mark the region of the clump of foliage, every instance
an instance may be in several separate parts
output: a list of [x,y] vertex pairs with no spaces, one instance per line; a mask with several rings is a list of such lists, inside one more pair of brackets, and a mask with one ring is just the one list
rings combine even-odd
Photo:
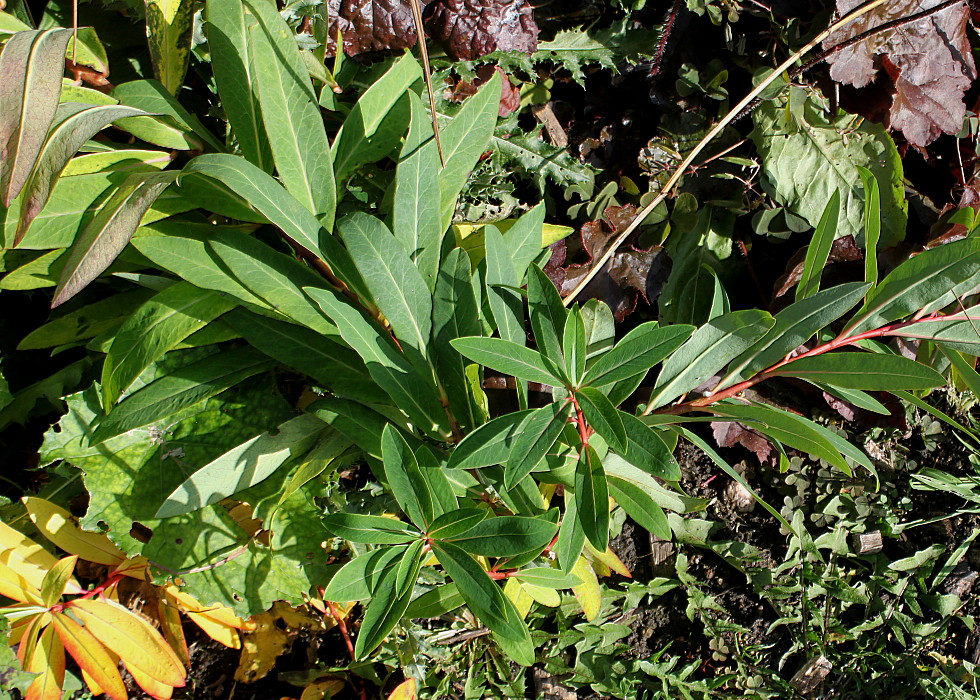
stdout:
[[[800,625],[787,656],[826,646],[831,633],[857,640],[860,668],[878,668],[882,647],[859,635],[884,629],[916,644],[932,640],[947,622],[933,622],[918,599],[947,621],[963,602],[939,589],[966,550],[942,559],[937,546],[888,564],[869,564],[872,580],[853,588],[837,558],[850,555],[844,537],[812,537],[797,506],[782,512],[701,435],[698,423],[732,428],[723,432],[785,472],[795,451],[823,461],[832,478],[877,481],[877,464],[855,442],[763,392],[771,384],[797,385],[870,413],[889,414],[884,396],[925,407],[920,396],[953,380],[980,390],[973,358],[980,354],[980,241],[972,215],[958,215],[966,234],[879,269],[877,253],[904,238],[908,208],[902,191],[901,160],[886,127],[834,111],[812,88],[782,85],[754,112],[752,136],[760,162],[719,157],[721,183],[737,181],[736,173],[762,169],[761,187],[774,207],[755,213],[761,234],[786,226],[814,230],[775,296],[789,296],[767,308],[734,308],[718,266],[731,253],[736,214],[750,213],[744,200],[698,200],[702,192],[688,182],[669,210],[663,203],[691,159],[735,114],[709,132],[704,122],[663,123],[650,168],[676,167],[672,178],[654,178],[646,196],[622,178],[606,195],[593,192],[594,172],[513,119],[497,122],[515,88],[501,72],[437,63],[460,81],[482,76],[449,100],[426,94],[430,77],[410,52],[362,66],[340,52],[325,65],[338,29],[362,48],[393,48],[347,16],[261,0],[207,0],[195,25],[192,2],[168,18],[160,3],[146,3],[153,79],[142,77],[103,90],[64,79],[65,57],[105,78],[109,72],[97,36],[12,26],[0,55],[0,133],[4,289],[35,292],[58,310],[19,342],[20,348],[79,358],[14,396],[0,387],[0,423],[30,418],[41,397],[68,406],[39,448],[59,490],[80,477],[83,490],[77,536],[112,554],[106,561],[52,541],[67,552],[114,569],[87,590],[73,579],[75,557],[58,560],[1,523],[5,550],[36,556],[30,565],[0,559],[0,593],[20,603],[4,610],[25,671],[43,673],[26,686],[26,698],[60,697],[67,648],[92,692],[126,697],[113,653],[153,697],[168,697],[185,680],[179,642],[166,612],[167,644],[148,622],[113,601],[121,577],[140,578],[172,609],[199,615],[221,609],[228,638],[280,604],[306,605],[338,630],[350,659],[339,666],[316,667],[302,680],[337,684],[339,677],[362,694],[400,679],[395,670],[446,695],[451,679],[426,660],[453,661],[439,654],[437,634],[477,634],[476,651],[494,659],[499,672],[467,675],[467,693],[521,696],[509,664],[551,666],[600,692],[629,696],[642,686],[690,698],[751,675],[752,681],[787,688],[778,678],[756,678],[750,651],[735,653],[737,670],[707,682],[664,653],[609,671],[601,660],[614,659],[630,629],[601,619],[604,606],[632,606],[682,587],[689,615],[711,635],[712,651],[724,661],[742,631],[678,556],[673,579],[648,582],[618,594],[599,585],[612,572],[630,574],[609,544],[626,517],[658,539],[696,542],[740,567],[780,616],[772,628]],[[750,572],[745,564],[754,554],[709,541],[708,500],[687,494],[674,452],[681,440],[694,446],[786,529],[790,545],[781,565]],[[543,193],[556,183],[611,219],[612,236],[596,222],[582,231],[585,265],[561,265],[552,255],[572,229],[546,223],[546,203],[521,208],[519,215],[458,218],[494,195],[517,209],[516,184],[500,185],[510,163],[529,176],[519,184]],[[547,65],[583,81],[585,71],[658,54],[630,49],[625,22],[604,34],[560,34],[523,54],[489,54],[500,66],[527,75]],[[725,75],[683,68],[683,91],[726,102]],[[93,640],[107,621],[140,631],[154,668],[111,636]],[[208,106],[195,115],[176,98],[193,56]],[[864,625],[831,627],[831,606],[864,606]],[[618,329],[639,298],[658,302],[658,318]],[[656,247],[619,247],[644,221]],[[873,53],[887,53],[912,72],[915,59],[883,43]],[[863,262],[837,280],[826,273],[838,259]],[[946,129],[908,125],[914,144]],[[476,60],[447,28],[451,56]],[[674,271],[654,280],[657,255],[669,255]],[[438,3],[436,23],[471,3]],[[476,18],[497,17],[507,3],[486,3]],[[795,169],[806,166],[813,176],[801,189]],[[695,8],[723,23],[713,2]],[[796,600],[825,599],[797,615]],[[902,352],[891,340],[918,344],[919,353]],[[580,660],[562,669],[566,650]]]

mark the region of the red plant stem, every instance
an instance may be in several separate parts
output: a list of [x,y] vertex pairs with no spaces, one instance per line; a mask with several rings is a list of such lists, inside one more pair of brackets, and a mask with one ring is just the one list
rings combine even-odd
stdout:
[[730,398],[773,376],[782,367],[804,357],[814,357],[844,347],[851,346],[862,340],[891,335],[902,328],[939,318],[951,320],[960,320],[955,316],[941,316],[936,312],[919,319],[891,324],[880,328],[849,336],[840,336],[824,344],[792,358],[786,357],[755,376],[715,393],[670,407],[653,411],[659,415],[681,415],[695,409],[702,408],[725,399]]
[[329,601],[325,601],[331,615],[334,619],[343,638],[352,661],[356,660],[354,648],[352,641],[343,616],[339,612],[333,603]]

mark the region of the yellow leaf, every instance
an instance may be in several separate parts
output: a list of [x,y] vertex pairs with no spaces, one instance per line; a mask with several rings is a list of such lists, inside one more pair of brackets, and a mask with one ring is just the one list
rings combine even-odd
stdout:
[[506,581],[503,589],[505,595],[511,600],[520,615],[522,619],[526,617],[530,609],[533,602],[532,598],[524,591],[522,582],[515,578],[510,577]]
[[606,567],[627,578],[632,578],[631,573],[624,563],[608,548],[603,552],[599,552],[586,541],[585,549],[593,560],[600,562]]
[[25,659],[23,667],[25,671],[39,674],[31,683],[24,696],[25,700],[61,700],[65,668],[65,656],[64,649],[58,636],[51,626],[47,626],[39,633],[36,644]]
[[395,688],[393,692],[389,695],[387,700],[417,700],[417,687],[415,679],[409,678]]
[[270,611],[252,617],[257,627],[244,635],[242,652],[235,676],[236,680],[242,682],[252,682],[264,677],[273,667],[277,658],[283,651],[288,640],[287,634],[276,625],[276,617]]
[[61,549],[71,554],[78,555],[81,559],[110,566],[116,566],[126,559],[125,554],[102,533],[90,532],[81,529],[68,511],[43,499],[34,497],[24,497],[23,501],[32,521],[46,538]]
[[110,600],[77,599],[69,603],[70,609],[81,621],[104,645],[117,654],[130,670],[134,669],[158,682],[174,687],[180,687],[184,685],[186,675],[177,655],[150,623],[128,609]]
[[288,628],[295,629],[317,629],[323,627],[323,621],[320,617],[311,615],[310,613],[302,609],[294,607],[283,601],[277,601],[272,607],[271,612],[284,622]]
[[136,683],[149,695],[156,700],[170,700],[174,687],[158,680],[131,666],[127,667]]
[[41,594],[39,588],[33,585],[22,576],[16,573],[13,569],[0,565],[0,595],[24,603],[43,605]]
[[601,606],[601,593],[597,577],[591,566],[584,556],[581,556],[572,569],[572,574],[576,576],[582,581],[581,585],[573,587],[572,591],[582,608],[587,621],[593,620],[599,613]]
[[561,601],[561,597],[557,590],[531,584],[524,581],[522,583],[524,592],[535,601],[542,605],[550,607],[558,607]]
[[226,646],[236,649],[242,648],[238,630],[254,629],[254,624],[235,615],[231,609],[220,605],[205,606],[190,595],[182,592],[175,586],[171,585],[165,589],[165,595],[170,602],[183,612],[211,638]]
[[[58,561],[56,557],[45,550],[39,545],[16,530],[0,521],[0,569],[5,567],[22,577],[35,589],[40,590],[44,576]],[[84,592],[73,577],[69,582],[66,592],[72,594],[80,594]]]
[[165,594],[157,599],[157,608],[158,612],[157,619],[160,624],[162,633],[170,646],[175,652],[186,668],[190,665],[189,655],[179,610]]
[[322,700],[329,698],[338,693],[345,687],[345,681],[337,679],[318,679],[305,688],[301,696],[300,700]]
[[151,580],[148,571],[149,567],[146,558],[140,555],[136,555],[130,559],[124,560],[115,567],[114,572],[133,578],[146,581]]
[[113,700],[127,700],[127,694],[115,660],[93,634],[63,613],[57,613],[52,615],[52,624],[65,649],[75,660],[86,675],[86,680],[93,694],[105,693]]

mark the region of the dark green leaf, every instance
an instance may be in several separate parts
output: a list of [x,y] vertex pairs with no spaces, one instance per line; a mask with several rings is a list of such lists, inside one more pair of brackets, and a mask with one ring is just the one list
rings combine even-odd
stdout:
[[448,466],[457,469],[475,469],[505,463],[509,457],[514,439],[519,433],[521,427],[535,412],[535,409],[503,414],[470,433],[461,441],[451,453]]
[[324,526],[335,536],[354,542],[373,544],[404,544],[420,538],[422,534],[413,527],[400,521],[385,517],[369,515],[342,513],[335,513],[323,517]]
[[606,478],[601,461],[594,449],[589,445],[585,445],[582,450],[575,474],[575,498],[577,517],[586,536],[591,544],[599,551],[605,551],[608,541],[609,519],[608,492]]
[[694,326],[677,325],[661,328],[654,322],[647,322],[633,329],[608,352],[599,357],[586,373],[584,383],[594,386],[602,386],[628,379],[645,372],[666,358],[686,341],[694,331]]
[[681,479],[680,467],[672,455],[670,449],[657,432],[629,413],[621,412],[620,417],[623,423],[627,439],[626,450],[620,454],[627,462],[653,476],[669,481],[675,482]]
[[457,588],[456,584],[448,583],[435,588],[413,600],[407,609],[404,616],[411,619],[431,619],[449,613],[463,605],[464,601]]
[[570,310],[565,321],[562,345],[562,352],[564,357],[566,370],[573,384],[578,385],[585,373],[586,353],[587,352],[584,325],[580,309],[577,306]]
[[560,567],[563,572],[571,572],[578,560],[583,549],[586,538],[582,525],[577,513],[576,498],[566,489],[565,510],[559,529],[555,550]]
[[511,376],[552,386],[563,386],[562,380],[553,374],[542,355],[538,352],[504,339],[494,338],[468,337],[451,341],[452,346],[458,350],[462,355],[479,364]]
[[610,476],[608,480],[609,494],[626,512],[639,525],[655,536],[668,541],[672,539],[672,534],[668,523],[666,514],[657,502],[652,498],[641,488],[630,482]]
[[859,352],[837,352],[795,359],[774,372],[773,376],[790,376],[852,389],[893,391],[933,388],[945,384],[945,379],[937,372],[928,366],[899,356]]
[[409,547],[403,546],[379,547],[357,557],[347,563],[335,573],[324,590],[322,598],[329,601],[340,602],[363,601],[374,596],[385,576],[397,566]]
[[874,287],[878,281],[877,250],[881,229],[881,209],[879,185],[875,174],[863,166],[856,166],[862,183],[865,197],[864,218],[865,282]]
[[431,539],[452,540],[462,535],[482,521],[494,514],[490,510],[478,508],[463,508],[452,512],[445,513],[434,520],[429,527],[428,534]]
[[803,270],[796,288],[795,299],[799,301],[811,296],[819,291],[821,277],[837,232],[837,225],[840,213],[840,191],[836,190],[829,198],[819,221],[816,227],[805,257]]
[[382,437],[381,443],[385,472],[393,494],[404,512],[421,529],[425,531],[437,516],[436,500],[426,480],[423,476],[414,453],[398,429],[390,424],[385,427]]
[[627,436],[620,413],[604,394],[593,387],[585,387],[575,392],[575,396],[589,426],[604,439],[611,448],[620,453],[626,452]]
[[453,542],[472,555],[496,557],[505,557],[514,556],[534,550],[541,551],[549,544],[557,529],[556,525],[543,519],[514,516],[498,516],[482,520],[464,533],[454,537],[441,536],[440,540]]
[[397,568],[386,576],[378,587],[377,593],[366,607],[359,632],[355,644],[355,658],[361,659],[378,647],[402,617],[408,607],[421,564],[423,555],[423,541],[417,541],[408,547]]
[[527,281],[528,301],[530,320],[538,350],[544,355],[551,358],[557,362],[561,356],[561,342],[564,332],[565,319],[567,314],[557,289],[544,272],[536,265],[531,265],[528,271]]
[[510,489],[528,474],[545,456],[557,440],[566,424],[568,413],[568,405],[555,402],[534,412],[524,424],[521,431],[513,441],[505,469],[504,487]]
[[348,437],[366,454],[380,462],[382,458],[381,436],[389,421],[385,416],[362,404],[349,400],[332,397],[323,397],[306,407],[306,411],[316,416]]

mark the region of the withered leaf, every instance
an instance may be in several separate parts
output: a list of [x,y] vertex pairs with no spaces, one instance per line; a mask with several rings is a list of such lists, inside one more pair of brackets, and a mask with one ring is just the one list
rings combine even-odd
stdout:
[[[603,270],[586,286],[580,295],[580,299],[596,298],[606,303],[611,309],[617,321],[621,321],[635,309],[639,294],[649,303],[659,296],[670,270],[670,262],[662,247],[656,246],[646,250],[630,246],[620,248],[610,259]],[[603,212],[608,222],[592,221],[583,225],[580,232],[583,248],[590,260],[586,265],[571,265],[565,268],[565,277],[560,288],[563,295],[568,295],[589,272],[615,238],[637,214],[633,204],[620,207],[609,207]]]
[[727,448],[739,444],[755,454],[760,464],[774,465],[776,461],[772,451],[772,447],[768,440],[759,433],[740,424],[739,422],[711,422],[711,426],[714,438],[719,447]]
[[[802,275],[805,262],[806,247],[797,251],[787,264],[787,273],[776,280],[774,297],[778,298],[784,295],[798,283]],[[863,252],[856,244],[853,236],[847,235],[836,239],[833,243],[827,261],[827,267],[837,263],[862,261],[864,257]]]
[[[410,6],[405,0],[327,0],[328,34],[327,56],[333,56],[336,51],[336,38],[338,30],[342,33],[345,54],[350,55],[385,50],[400,50],[413,46],[417,38]],[[422,0],[423,7],[429,3]]]
[[[895,92],[889,114],[889,128],[902,131],[910,143],[921,148],[929,144],[942,133],[958,133],[965,114],[963,95],[977,75],[966,28],[970,14],[967,2],[962,2],[912,22],[904,23],[871,36],[832,55],[828,60],[833,80],[860,88],[872,82],[883,67],[894,84]],[[939,5],[943,0],[893,0],[869,12],[832,35],[824,43],[824,48],[830,48],[885,23],[904,18]],[[838,12],[843,15],[863,4],[863,0],[837,0]]]
[[538,29],[533,17],[532,6],[525,0],[436,0],[432,5],[431,16],[427,21],[428,30],[434,38],[443,42],[448,53],[458,60],[472,60],[496,51],[518,51],[531,54],[536,50]]

